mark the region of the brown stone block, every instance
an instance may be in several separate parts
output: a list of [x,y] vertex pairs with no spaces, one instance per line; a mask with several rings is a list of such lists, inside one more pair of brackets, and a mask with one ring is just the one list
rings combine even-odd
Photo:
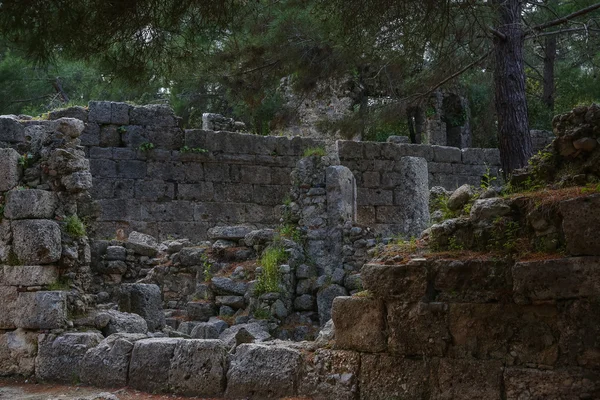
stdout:
[[378,352],[385,351],[386,347],[384,307],[382,301],[367,298],[351,297],[336,297],[333,302],[332,313],[332,317],[336,330],[335,338],[336,342],[336,348],[340,349],[361,351],[366,352]]
[[585,370],[577,368],[552,370],[540,370],[525,368],[506,368],[504,375],[505,399],[510,400],[535,399],[554,400],[565,400],[596,399],[600,398],[600,374],[595,371]]
[[387,322],[389,334],[388,345],[390,352],[400,355],[433,357],[434,356],[444,356],[451,338],[448,326],[448,305],[444,303],[423,303],[387,302]]
[[430,386],[429,383],[429,367],[426,361],[395,357],[385,354],[361,354],[360,382],[360,400],[416,399],[429,399]]
[[594,195],[567,200],[560,203],[560,211],[563,217],[562,227],[565,237],[567,253],[571,255],[600,255],[600,241],[597,235],[597,231],[600,224],[600,194],[594,194]]
[[427,268],[424,264],[418,263],[408,263],[410,264],[392,265],[388,265],[368,264],[364,265],[361,271],[361,276],[363,280],[363,286],[370,291],[378,298],[393,298],[408,302],[416,302],[421,301],[426,294],[427,290]]
[[320,349],[312,353],[304,353],[303,372],[302,370],[298,391],[299,396],[307,396],[316,400],[351,400],[356,399],[358,392],[358,381],[359,375],[360,357],[359,353],[351,351]]
[[466,400],[483,399],[487,400],[502,399],[501,390],[503,366],[501,361],[466,360],[446,359],[439,359],[432,362],[431,375],[431,400],[451,399],[454,400]]
[[555,365],[558,355],[558,344],[557,311],[554,306],[522,306],[511,304],[450,304],[450,331],[452,336],[453,344],[449,350],[449,356],[460,358],[493,359],[504,360],[509,364],[528,364]]
[[560,349],[559,364],[563,365],[578,366],[598,369],[600,365],[600,297],[596,297],[591,299],[573,300],[558,303],[559,316],[558,323],[558,328],[560,332],[560,338],[559,345]]
[[515,301],[521,303],[533,301],[577,298],[597,295],[600,291],[600,257],[573,257],[550,260],[515,263],[512,274],[514,282]]

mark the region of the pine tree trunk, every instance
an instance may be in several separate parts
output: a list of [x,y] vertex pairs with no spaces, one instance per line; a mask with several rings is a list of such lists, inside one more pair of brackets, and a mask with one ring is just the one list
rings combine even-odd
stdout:
[[494,75],[495,85],[495,97],[498,125],[499,146],[503,172],[506,178],[513,170],[525,166],[532,153],[532,145],[529,133],[527,107],[525,88],[524,58],[523,54],[524,37],[521,25],[521,0],[493,0],[499,12],[499,25],[496,30],[506,37],[494,37],[495,67]]
[[552,115],[554,109],[555,94],[554,75],[554,67],[556,58],[557,42],[557,37],[554,35],[550,35],[545,38],[544,59],[543,84],[543,95],[542,100]]

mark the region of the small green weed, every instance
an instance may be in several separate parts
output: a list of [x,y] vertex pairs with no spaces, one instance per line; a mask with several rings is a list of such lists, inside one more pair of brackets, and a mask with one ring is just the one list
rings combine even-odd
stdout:
[[127,128],[124,126],[120,126],[117,128],[117,132],[120,134],[125,134],[127,132]]
[[312,147],[306,149],[303,154],[303,157],[317,156],[322,157],[326,155],[326,151],[324,147]]
[[65,232],[71,236],[77,238],[86,236],[86,229],[84,224],[76,214],[64,218],[65,226]]
[[66,278],[62,277],[60,277],[55,281],[49,284],[47,288],[50,291],[66,291],[70,289],[69,283],[68,282]]
[[271,318],[271,314],[269,310],[265,308],[258,308],[254,311],[253,315],[255,319],[264,320],[270,319]]
[[255,292],[258,295],[271,292],[278,292],[279,290],[280,277],[279,266],[288,258],[284,248],[279,246],[275,246],[265,249],[259,262],[262,267],[262,272],[258,277]]
[[[596,186],[589,184],[585,187],[581,188],[580,192],[581,194],[594,193],[600,192],[600,184],[597,184]],[[0,221],[1,219],[1,211],[0,213]]]
[[298,243],[302,242],[302,236],[301,232],[298,228],[298,227],[292,224],[286,224],[279,227],[278,230],[280,236],[294,241]]
[[5,205],[4,204],[0,204],[0,223],[3,220],[4,216]]
[[493,182],[497,180],[497,177],[492,174],[490,168],[487,164],[486,166],[486,171],[481,180],[480,187],[482,190],[486,190],[490,188],[492,186]]
[[180,148],[180,152],[185,154],[186,153],[194,153],[199,154],[206,153],[209,151],[206,149],[198,147],[192,148],[191,148],[187,145]]
[[23,265],[25,264],[21,261],[13,250],[11,250],[8,255],[7,264],[11,266],[18,266]]
[[464,245],[458,241],[458,240],[455,236],[451,236],[448,241],[448,246],[449,250],[454,251],[460,251],[464,250]]
[[30,162],[33,158],[33,155],[29,153],[26,153],[21,156],[20,156],[18,161],[19,165],[26,169],[30,166]]
[[154,144],[150,142],[145,142],[147,143],[143,143],[139,146],[139,150],[145,152],[152,150],[156,147],[155,146]]
[[211,280],[213,276],[212,271],[212,264],[209,260],[207,255],[202,253],[201,258],[202,264],[204,277],[204,281],[207,282]]

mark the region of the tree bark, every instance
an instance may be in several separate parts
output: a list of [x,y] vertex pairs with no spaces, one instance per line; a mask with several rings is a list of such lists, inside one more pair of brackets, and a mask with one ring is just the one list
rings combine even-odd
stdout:
[[556,35],[550,35],[545,38],[544,59],[543,84],[543,91],[542,100],[552,114],[554,110],[555,95],[554,72],[554,68],[556,57],[557,43],[557,39]]
[[523,52],[524,42],[524,35],[521,25],[521,0],[493,0],[497,7],[499,19],[499,25],[496,29],[504,35],[506,39],[496,36],[494,38],[495,68],[494,72],[495,92],[495,102],[498,121],[498,131],[501,162],[504,176],[506,177],[514,170],[525,166],[533,153],[531,139],[529,134],[528,119],[525,85],[524,58]]

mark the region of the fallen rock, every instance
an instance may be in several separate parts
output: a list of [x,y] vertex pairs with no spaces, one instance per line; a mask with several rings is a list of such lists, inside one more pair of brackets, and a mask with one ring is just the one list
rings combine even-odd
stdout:
[[246,235],[255,230],[256,230],[256,226],[246,225],[239,225],[235,226],[217,226],[209,229],[207,233],[209,238],[212,240],[218,240],[222,239],[227,240],[237,240],[244,239]]
[[448,209],[454,211],[461,210],[469,200],[470,200],[474,193],[473,188],[469,184],[465,184],[456,189],[448,199],[447,203]]
[[146,320],[139,315],[131,313],[122,312],[114,310],[106,310],[108,311],[103,311],[99,314],[105,314],[108,320],[106,326],[102,329],[102,333],[107,336],[117,333],[139,333],[144,334],[148,332],[148,328]]
[[126,244],[128,248],[132,249],[135,253],[146,256],[153,257],[158,253],[159,246],[157,241],[151,236],[139,232],[133,231],[128,235],[128,240]]
[[271,336],[263,325],[255,322],[250,323],[234,325],[231,327],[226,329],[219,335],[219,339],[223,341],[228,348],[233,348],[236,344],[236,336],[239,330],[244,329],[252,338],[253,342],[262,342],[267,340],[271,338]]

